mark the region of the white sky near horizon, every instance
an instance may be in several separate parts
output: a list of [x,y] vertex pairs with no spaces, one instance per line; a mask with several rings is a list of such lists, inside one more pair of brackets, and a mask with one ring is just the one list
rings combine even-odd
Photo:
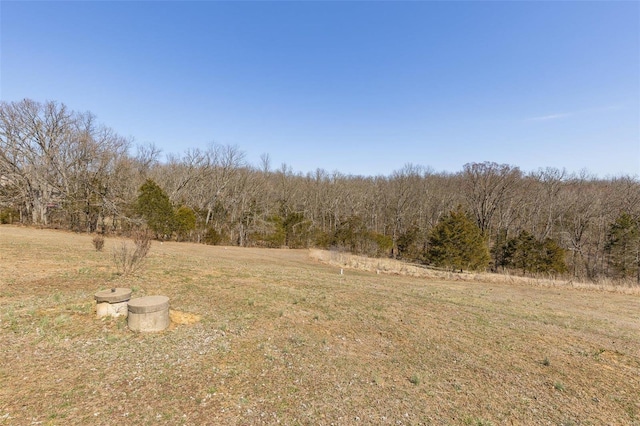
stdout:
[[387,175],[409,163],[431,167],[435,171],[459,172],[465,163],[488,161],[511,164],[527,171],[551,166],[577,173],[585,169],[601,177],[640,174],[640,2],[55,2],[0,2],[0,100],[15,101],[25,98],[59,101],[78,111],[92,111],[102,123],[141,144],[152,143],[167,153],[178,153],[215,143],[237,146],[255,166],[267,152],[275,169],[283,163],[304,174],[318,168],[356,175]]

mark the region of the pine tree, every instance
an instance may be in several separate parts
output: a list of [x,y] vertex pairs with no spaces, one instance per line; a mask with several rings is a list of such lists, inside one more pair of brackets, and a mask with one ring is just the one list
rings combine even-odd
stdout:
[[622,213],[610,226],[607,238],[606,249],[608,256],[608,264],[616,273],[618,277],[623,278],[631,276],[635,276],[640,284],[640,222],[627,213]]
[[194,211],[190,208],[186,206],[180,206],[175,212],[174,216],[175,230],[177,234],[179,240],[188,239],[190,233],[195,229],[196,225],[196,215]]
[[172,205],[167,194],[153,180],[149,179],[140,187],[138,197],[135,204],[135,212],[145,220],[148,227],[156,234],[156,238],[163,238],[170,237],[175,228],[175,217]]
[[498,272],[499,268],[503,270],[511,266],[512,260],[515,250],[514,238],[508,238],[506,229],[500,229],[497,234],[495,243],[490,251],[493,260],[492,265],[492,272]]
[[524,230],[522,230],[515,239],[511,240],[509,245],[514,248],[512,250],[511,264],[516,268],[521,270],[523,276],[528,272],[535,272],[538,261],[538,243],[533,235]]
[[565,261],[566,253],[564,249],[558,245],[556,241],[550,238],[546,238],[541,245],[541,253],[539,261],[538,270],[541,272],[545,272],[555,274],[563,273],[567,271],[566,263]]
[[428,261],[436,266],[442,267],[452,270],[483,270],[489,265],[489,254],[485,238],[480,229],[464,210],[460,206],[442,218],[430,233],[428,238],[429,244],[427,255]]
[[492,249],[492,253],[495,267],[499,267],[511,269],[519,269],[524,276],[527,273],[549,273],[556,274],[566,272],[565,254],[565,250],[559,246],[555,240],[548,238],[543,241],[537,239],[531,234],[523,229],[516,237],[508,238],[504,235],[500,236],[497,243]]

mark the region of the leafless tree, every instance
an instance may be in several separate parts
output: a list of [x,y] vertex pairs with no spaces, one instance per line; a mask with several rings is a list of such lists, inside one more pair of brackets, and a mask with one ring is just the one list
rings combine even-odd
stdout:
[[212,144],[205,153],[206,157],[205,166],[205,175],[206,181],[203,186],[207,192],[207,200],[206,205],[207,213],[205,223],[208,224],[212,218],[212,215],[217,202],[219,202],[227,190],[230,183],[237,174],[240,168],[245,166],[245,154],[236,146]]
[[467,200],[468,204],[476,219],[478,225],[484,233],[488,233],[490,229],[494,215],[501,205],[513,195],[511,191],[515,184],[521,177],[521,172],[517,167],[513,167],[509,165],[490,162],[482,163],[470,163],[464,165],[462,174],[463,178],[463,192]]

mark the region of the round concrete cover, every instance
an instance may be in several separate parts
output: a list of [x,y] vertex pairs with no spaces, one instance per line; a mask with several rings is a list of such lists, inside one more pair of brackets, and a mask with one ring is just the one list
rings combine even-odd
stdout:
[[155,312],[163,310],[168,309],[169,305],[169,298],[165,296],[146,296],[131,300],[128,305],[129,312],[134,313],[148,313]]
[[112,303],[118,303],[126,301],[130,299],[132,291],[128,288],[114,288],[116,289],[111,289],[99,291],[95,294],[95,300],[99,303],[105,302]]

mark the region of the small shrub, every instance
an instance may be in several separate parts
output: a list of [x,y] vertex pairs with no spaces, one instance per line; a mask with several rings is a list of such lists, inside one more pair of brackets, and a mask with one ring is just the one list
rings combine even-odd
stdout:
[[4,209],[0,210],[0,224],[11,224],[15,222],[13,221],[19,221],[20,217],[20,213],[16,210],[12,208],[6,208],[8,209]]
[[139,270],[142,266],[151,246],[151,234],[147,229],[135,231],[133,237],[133,248],[128,242],[124,241],[118,246],[115,247],[113,251],[113,260],[119,274],[126,276],[133,274]]
[[415,385],[419,385],[421,381],[419,376],[416,373],[409,378],[410,383],[414,384]]
[[205,244],[210,245],[217,245],[221,244],[223,240],[223,236],[217,231],[213,228],[212,227],[207,229],[204,235],[204,240]]
[[105,240],[103,236],[98,234],[92,239],[92,243],[96,251],[101,252],[104,246]]

